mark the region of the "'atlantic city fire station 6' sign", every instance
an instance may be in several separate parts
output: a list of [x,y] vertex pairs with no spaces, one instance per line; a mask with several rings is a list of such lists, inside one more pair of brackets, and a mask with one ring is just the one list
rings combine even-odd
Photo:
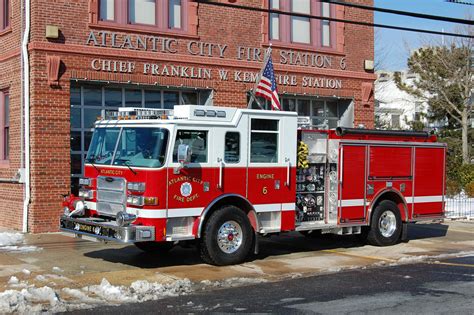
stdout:
[[[264,49],[252,47],[238,46],[235,52],[231,52],[226,44],[219,44],[196,41],[181,41],[177,39],[153,36],[127,35],[104,31],[90,31],[85,44],[100,47],[104,47],[175,54],[179,52],[195,56],[226,58],[233,57],[238,60],[242,60],[259,62],[263,61]],[[210,68],[186,66],[160,63],[145,63],[138,69],[135,61],[125,61],[96,58],[91,61],[91,68],[96,71],[119,73],[131,73],[140,72],[146,75],[210,80],[215,79],[223,81],[231,81],[250,83],[256,81],[259,72],[243,71],[231,71],[223,69],[214,70]],[[278,56],[274,56],[275,63],[316,68],[325,68],[346,70],[345,57],[335,57],[316,53],[298,52],[291,50],[280,50]],[[338,89],[342,88],[342,80],[323,77],[303,76],[299,83],[296,75],[280,74],[276,73],[277,84],[285,86],[296,86],[300,84],[304,87]]]

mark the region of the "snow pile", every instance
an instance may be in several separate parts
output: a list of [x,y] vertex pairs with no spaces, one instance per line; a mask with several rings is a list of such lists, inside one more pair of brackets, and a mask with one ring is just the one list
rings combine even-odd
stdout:
[[7,283],[10,285],[18,284],[19,283],[19,279],[17,277],[13,276],[12,276]]
[[22,245],[24,240],[23,234],[19,233],[2,232],[1,234],[0,232],[0,251],[5,251],[26,252],[30,252],[39,250],[39,248],[35,246],[24,246]]
[[0,294],[0,313],[10,313],[14,312],[21,313],[37,313],[47,311],[64,311],[68,310],[63,305],[56,293],[51,287],[43,287],[39,288],[31,287],[33,288],[22,289],[21,291],[15,290],[8,290]]
[[224,288],[235,287],[245,285],[259,284],[260,283],[268,282],[268,280],[261,278],[253,278],[235,277],[231,277],[233,278],[229,278],[222,281],[215,281],[205,280],[201,281],[201,284],[205,286],[214,287],[220,287]]
[[63,288],[62,290],[56,290],[47,286],[37,288],[33,286],[19,290],[10,290],[0,293],[0,313],[13,313],[62,312],[80,309],[84,309],[107,304],[115,304],[155,300],[171,296],[176,296],[192,292],[192,282],[188,279],[178,280],[171,283],[164,284],[142,280],[136,281],[129,286],[113,286],[108,280],[104,278],[99,285],[93,285],[78,289]]
[[4,233],[0,233],[0,247],[15,245],[22,242],[23,240],[23,235],[20,233],[16,233],[2,232]]

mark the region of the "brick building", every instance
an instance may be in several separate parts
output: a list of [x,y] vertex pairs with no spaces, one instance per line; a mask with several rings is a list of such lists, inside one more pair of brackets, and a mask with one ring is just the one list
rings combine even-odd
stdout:
[[[374,112],[372,87],[375,77],[369,66],[373,58],[373,30],[369,27],[253,11],[246,11],[198,3],[192,0],[0,0],[0,226],[37,232],[57,230],[63,195],[77,188],[94,121],[103,109],[113,109],[122,106],[136,106],[170,108],[175,104],[195,104],[246,107],[256,76],[260,70],[265,49],[272,43],[272,54],[281,102],[285,110],[294,110],[303,116],[311,116],[314,125],[324,128],[333,128],[338,125],[373,127]],[[372,22],[373,16],[370,11],[321,3],[316,0],[218,0],[222,2],[261,8],[272,8],[334,18]],[[359,3],[373,5],[373,0],[353,0]],[[29,24],[30,28],[28,40],[21,45]]]

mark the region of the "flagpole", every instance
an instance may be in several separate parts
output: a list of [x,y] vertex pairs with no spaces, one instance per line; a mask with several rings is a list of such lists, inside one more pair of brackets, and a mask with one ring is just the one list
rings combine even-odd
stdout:
[[260,71],[259,75],[256,79],[254,88],[250,91],[251,95],[247,108],[250,108],[253,101],[256,101],[258,106],[263,110],[265,109],[260,103],[258,99],[255,96],[255,91],[258,85],[259,81],[263,74],[266,64],[268,60],[271,55],[271,43],[270,45],[266,51],[265,52],[263,64],[263,66]]

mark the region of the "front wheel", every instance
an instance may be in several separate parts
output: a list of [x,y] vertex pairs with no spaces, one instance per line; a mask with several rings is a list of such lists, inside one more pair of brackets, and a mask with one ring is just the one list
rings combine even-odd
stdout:
[[397,205],[393,201],[385,200],[380,202],[374,210],[371,221],[370,228],[367,235],[367,242],[372,245],[379,246],[387,246],[396,244],[399,241],[402,228],[402,223],[400,213]]
[[201,258],[207,263],[220,266],[240,263],[244,261],[248,255],[251,249],[254,235],[252,227],[246,214],[240,209],[234,206],[226,206],[212,213],[205,225],[200,245]]

